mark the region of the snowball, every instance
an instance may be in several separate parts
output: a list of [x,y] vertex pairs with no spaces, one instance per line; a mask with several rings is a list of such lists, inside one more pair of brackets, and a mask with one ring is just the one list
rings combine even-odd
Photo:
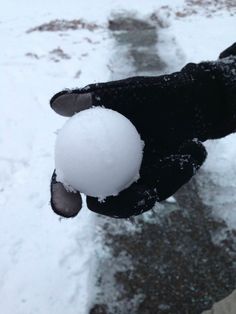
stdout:
[[117,112],[112,110],[98,107],[81,111],[68,120],[58,134],[55,149],[55,161],[57,180],[63,183],[66,188],[79,191],[89,196],[93,196],[102,199],[111,195],[116,195],[121,191],[129,186],[139,178],[139,172],[142,160],[144,144],[134,125],[124,116]]

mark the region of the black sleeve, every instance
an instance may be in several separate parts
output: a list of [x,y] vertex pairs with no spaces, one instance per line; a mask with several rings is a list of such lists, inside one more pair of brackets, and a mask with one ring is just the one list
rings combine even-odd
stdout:
[[[197,91],[192,93],[195,108],[199,112],[195,116],[196,118],[200,117],[203,121],[198,124],[202,127],[198,138],[203,141],[210,139],[214,139],[221,138],[231,133],[235,132],[236,128],[236,57],[231,56],[214,62],[203,62],[199,64],[187,64],[181,71],[192,75],[197,84],[196,83]],[[204,86],[200,87],[203,83]]]
[[203,141],[222,137],[235,131],[236,93],[236,84],[235,80],[236,64],[236,57],[230,56],[214,62],[203,62],[198,64],[190,63],[185,66],[181,71],[171,74],[154,77],[133,77],[123,80],[95,84],[89,85],[84,88],[61,92],[57,94],[52,98],[51,103],[52,108],[60,114],[70,116],[79,111],[95,106],[103,106],[117,111],[124,115],[131,120],[143,137],[148,136],[153,136],[157,138],[160,143],[173,149],[188,140],[196,138]]
[[228,81],[235,87],[232,77],[227,76],[227,68],[233,73],[235,70],[235,59],[232,59],[232,63],[226,64],[229,60],[223,60],[216,62],[204,62],[199,64],[189,63],[179,72],[157,77],[134,77],[124,80],[87,86],[85,91],[89,90],[92,94],[94,105],[101,105],[118,111],[127,116],[136,126],[141,134],[150,134],[158,137],[160,142],[172,147],[177,146],[184,141],[196,138],[203,141],[222,137],[234,131],[235,121],[231,119],[231,115],[235,114],[234,103],[235,93],[234,88],[226,88]]

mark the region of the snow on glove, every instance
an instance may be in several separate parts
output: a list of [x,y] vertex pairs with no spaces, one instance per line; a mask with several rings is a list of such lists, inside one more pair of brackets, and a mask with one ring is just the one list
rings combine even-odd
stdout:
[[[135,183],[115,197],[108,197],[104,203],[99,203],[96,198],[87,197],[88,207],[93,211],[109,216],[121,218],[139,214],[152,208],[155,202],[163,200],[178,190],[182,185],[188,181],[205,160],[206,151],[200,142],[208,139],[219,138],[235,131],[236,127],[235,111],[236,106],[235,93],[235,78],[233,74],[236,70],[235,48],[229,48],[224,54],[224,58],[214,62],[203,62],[199,64],[189,63],[180,72],[156,77],[135,77],[113,82],[93,84],[81,89],[63,91],[55,95],[50,102],[52,108],[58,113],[64,116],[71,116],[75,113],[93,106],[103,106],[117,111],[126,116],[135,125],[145,142],[144,158],[141,169],[141,178]],[[53,210],[64,217],[74,216],[80,210],[81,204],[80,194],[76,193],[72,202],[71,193],[65,191],[63,186],[57,182],[54,173],[51,184],[51,202]]]

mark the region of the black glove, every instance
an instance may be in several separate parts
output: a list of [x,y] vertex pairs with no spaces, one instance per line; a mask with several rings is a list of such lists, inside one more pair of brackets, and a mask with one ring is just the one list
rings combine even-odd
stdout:
[[[140,179],[117,196],[107,197],[105,203],[100,203],[95,197],[87,197],[87,204],[90,210],[113,217],[124,218],[139,214],[152,208],[156,201],[161,201],[170,196],[192,177],[206,159],[206,151],[201,142],[210,139],[219,138],[236,131],[236,57],[236,45],[233,45],[220,55],[224,59],[213,62],[205,62],[198,64],[188,64],[180,72],[156,77],[135,77],[113,82],[93,84],[81,89],[63,91],[55,95],[50,102],[52,108],[58,113],[64,116],[71,116],[75,113],[93,106],[103,106],[117,111],[126,116],[136,127],[145,143],[144,155],[140,173]],[[80,193],[68,193],[61,183],[57,182],[54,172],[51,183],[51,204],[54,211],[60,215],[67,217],[75,216],[79,212],[82,203]]]

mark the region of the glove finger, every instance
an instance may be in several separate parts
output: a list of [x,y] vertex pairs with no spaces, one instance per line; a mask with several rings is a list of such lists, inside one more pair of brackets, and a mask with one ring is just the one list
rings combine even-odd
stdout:
[[[91,108],[93,106],[97,106],[102,105],[108,108],[112,109],[117,110],[117,108],[113,108],[112,102],[117,98],[117,94],[120,89],[127,89],[131,82],[135,82],[135,78],[117,81],[113,81],[104,83],[91,84],[79,89],[65,90],[58,93],[53,96],[50,101],[50,105],[53,110],[60,115],[70,117],[79,112],[83,110]],[[122,94],[120,92],[120,97]],[[116,107],[116,104],[113,105]]]
[[132,216],[141,214],[146,211],[152,209],[156,201],[162,201],[174,194],[181,186],[190,180],[203,163],[206,157],[206,151],[203,145],[199,142],[194,140],[184,143],[176,153],[168,156],[160,158],[158,150],[158,145],[153,141],[147,142],[145,148],[143,164],[140,172],[141,178],[127,189],[123,191],[117,196],[108,197],[104,202],[99,202],[97,198],[91,197],[87,197],[87,204],[89,209],[97,213],[115,218],[127,218]]
[[[142,178],[141,182],[137,182],[127,189],[123,191],[117,196],[108,197],[104,202],[99,202],[97,198],[91,197],[87,197],[87,205],[90,210],[97,213],[115,218],[126,218],[141,214],[153,208],[156,201],[162,201],[174,194],[181,186],[188,182],[195,173],[199,167],[195,160],[188,155],[173,155],[158,161],[155,166],[150,167],[146,175]],[[150,176],[147,175],[149,172]]]
[[107,197],[104,202],[100,202],[97,198],[88,196],[87,199],[87,205],[90,210],[99,214],[115,218],[128,218],[132,216],[138,215],[153,208],[156,201],[156,193],[154,189],[148,187],[143,184],[138,182],[133,184],[133,185],[124,191],[120,192],[118,196],[113,196]]
[[222,52],[221,53],[219,57],[219,59],[221,59],[231,56],[236,56],[236,43],[235,43],[229,47]]
[[201,168],[200,167],[204,162],[207,156],[207,152],[204,146],[199,140],[195,139],[193,140],[191,140],[187,141],[181,145],[178,151],[179,155],[180,154],[190,155],[191,157],[194,161],[197,168]]
[[169,156],[159,161],[158,162],[156,170],[157,186],[157,194],[159,201],[164,200],[172,195],[182,186],[187,183],[201,166],[205,160],[207,154],[205,149],[203,145],[199,142],[190,141],[182,146],[177,154]]
[[78,214],[82,207],[82,200],[81,196],[79,192],[68,192],[64,187],[62,183],[56,181],[56,174],[54,170],[51,181],[51,206],[54,212],[59,215],[63,217],[68,218],[74,217]]
[[58,93],[54,95],[50,101],[50,105],[53,110],[60,115],[64,116],[69,117],[73,116],[76,113],[89,108],[92,107],[92,98],[91,93],[79,93],[80,90],[71,91],[67,90],[68,91],[63,91]]
[[[126,114],[129,107],[128,114],[132,108],[131,116],[135,105],[137,106],[137,102],[139,98],[136,94],[136,92],[142,93],[142,88],[144,88],[155,82],[156,78],[148,77],[132,77],[127,79],[102,83],[91,84],[79,89],[65,90],[58,93],[53,96],[50,101],[51,108],[57,113],[63,116],[69,117],[82,110],[91,108],[93,106],[104,106],[111,109],[116,110],[122,113],[122,114]],[[129,108],[131,103],[132,104],[131,108]]]

